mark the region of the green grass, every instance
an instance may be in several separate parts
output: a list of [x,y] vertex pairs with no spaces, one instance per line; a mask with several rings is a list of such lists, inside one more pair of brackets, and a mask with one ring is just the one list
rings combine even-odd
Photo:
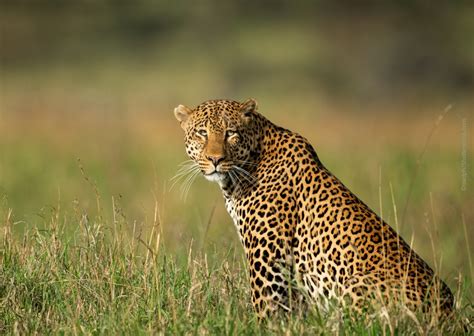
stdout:
[[326,313],[321,313],[314,309],[304,312],[297,310],[288,316],[259,322],[252,310],[245,269],[240,253],[220,250],[211,257],[192,246],[183,246],[185,254],[180,258],[167,252],[166,242],[162,240],[160,221],[153,222],[148,232],[124,229],[129,225],[119,215],[111,223],[100,217],[91,218],[80,212],[76,218],[64,218],[59,208],[51,213],[48,226],[42,229],[32,228],[16,239],[11,233],[16,221],[9,211],[3,213],[0,285],[0,332],[10,334],[56,333],[77,334],[151,334],[159,333],[174,334],[309,334],[356,334],[377,335],[383,333],[407,334],[428,333],[462,333],[463,323],[473,316],[473,310],[467,299],[466,288],[462,287],[457,291],[458,298],[455,318],[443,324],[421,315],[411,315],[405,312],[374,311],[369,315],[354,315],[335,308]]

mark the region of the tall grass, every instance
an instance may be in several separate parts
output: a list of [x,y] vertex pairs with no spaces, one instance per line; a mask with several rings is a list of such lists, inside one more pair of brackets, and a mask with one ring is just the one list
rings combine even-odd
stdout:
[[306,310],[296,308],[292,314],[259,322],[252,310],[244,260],[234,250],[221,251],[221,258],[211,258],[192,244],[185,247],[187,256],[182,258],[168,252],[161,231],[161,223],[157,205],[152,221],[144,228],[138,229],[136,224],[128,223],[117,208],[112,209],[114,214],[110,221],[100,214],[92,216],[78,209],[74,216],[65,216],[59,204],[51,210],[47,226],[30,228],[21,235],[12,234],[16,223],[12,209],[3,209],[0,286],[0,332],[7,334],[47,334],[51,333],[82,334],[86,333],[165,334],[340,334],[463,334],[467,322],[473,318],[473,306],[468,302],[465,284],[461,277],[455,291],[457,299],[454,318],[441,322],[437,316],[414,314],[400,306],[396,310],[379,309],[359,315],[335,307],[324,313],[312,307]]

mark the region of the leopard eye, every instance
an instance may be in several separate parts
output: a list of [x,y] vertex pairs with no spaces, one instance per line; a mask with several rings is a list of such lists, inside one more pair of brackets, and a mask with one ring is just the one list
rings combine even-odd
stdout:
[[197,131],[197,134],[203,137],[207,137],[207,130],[203,129],[201,129]]
[[229,138],[234,136],[238,134],[237,131],[233,130],[227,130],[226,133],[226,137]]

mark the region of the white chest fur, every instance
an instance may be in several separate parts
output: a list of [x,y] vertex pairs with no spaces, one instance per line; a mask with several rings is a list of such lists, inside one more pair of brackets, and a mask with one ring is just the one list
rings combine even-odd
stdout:
[[241,228],[239,225],[239,220],[237,212],[237,206],[234,200],[230,199],[226,199],[225,204],[227,210],[229,214],[233,221],[235,227],[239,235],[240,240],[242,241],[243,239],[241,232]]

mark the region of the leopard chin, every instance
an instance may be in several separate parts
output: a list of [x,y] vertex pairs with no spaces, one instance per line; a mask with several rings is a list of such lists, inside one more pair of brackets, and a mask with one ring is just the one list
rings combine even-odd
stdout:
[[222,183],[225,179],[227,175],[227,174],[214,171],[216,172],[214,172],[210,174],[204,174],[204,177],[209,181],[213,182]]

